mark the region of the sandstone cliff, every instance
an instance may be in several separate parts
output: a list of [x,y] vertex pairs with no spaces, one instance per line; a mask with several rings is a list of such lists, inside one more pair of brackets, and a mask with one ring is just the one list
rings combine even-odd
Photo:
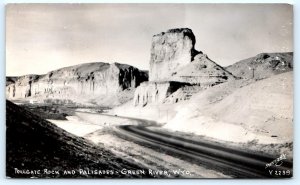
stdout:
[[180,88],[184,87],[185,86],[190,86],[190,84],[178,82],[170,81],[168,82],[144,82],[135,90],[134,97],[134,104],[135,106],[139,105],[144,106],[148,104],[149,103],[164,103],[165,99]]
[[173,73],[177,71],[179,68],[188,64],[192,61],[195,54],[200,53],[194,49],[194,47],[196,40],[194,35],[191,29],[185,28],[181,28],[179,29],[171,29],[166,32],[162,32],[158,34],[153,36],[152,41],[151,53],[149,75],[149,81],[165,81],[169,79]]
[[14,83],[16,82],[14,81],[16,81],[18,77],[6,77],[6,86],[11,84]]
[[[116,104],[123,103],[123,101],[127,101],[133,97],[133,88],[137,87],[142,82],[148,80],[148,74],[128,65],[116,63],[111,64],[99,62],[100,63],[88,63],[64,68],[52,71],[44,75],[28,75],[19,77],[12,84],[12,82],[6,86],[6,95],[7,99],[38,99],[45,100],[43,99],[61,100],[64,102],[68,100],[77,103],[85,103],[87,102],[97,104]],[[125,97],[119,97],[122,93]]]
[[[196,39],[191,29],[185,28],[179,28],[177,29],[171,29],[153,36],[152,41],[149,75],[149,83],[144,83],[139,87],[137,89],[134,96],[134,105],[140,105],[144,106],[150,103],[162,103],[173,93],[178,90],[182,92],[177,94],[182,94],[182,97],[173,96],[174,100],[168,100],[168,102],[175,102],[188,99],[192,94],[202,89],[207,88],[236,78],[232,74],[214,62],[201,52],[196,50],[195,47]],[[194,88],[185,88],[189,86],[198,86]]]

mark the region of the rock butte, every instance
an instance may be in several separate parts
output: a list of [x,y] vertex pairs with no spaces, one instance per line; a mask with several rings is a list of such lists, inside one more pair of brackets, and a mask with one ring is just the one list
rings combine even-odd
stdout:
[[[176,29],[171,29],[165,32],[160,33],[153,36],[152,41],[149,75],[149,82],[142,83],[135,91],[134,100],[134,105],[140,105],[144,106],[150,103],[162,103],[171,94],[183,87],[190,86],[195,86],[205,88],[219,84],[235,78],[232,74],[211,60],[204,54],[200,51],[195,50],[196,39],[191,29],[187,28],[178,28]],[[190,88],[194,90],[196,88]]]

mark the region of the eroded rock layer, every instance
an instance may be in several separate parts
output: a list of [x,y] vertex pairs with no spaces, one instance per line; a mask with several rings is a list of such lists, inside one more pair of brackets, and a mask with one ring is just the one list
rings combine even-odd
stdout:
[[180,88],[186,86],[190,86],[190,84],[178,82],[168,81],[170,82],[144,82],[135,90],[134,99],[133,101],[135,106],[142,105],[140,106],[145,106],[149,103],[164,103],[164,100],[173,93],[177,91]]
[[[111,64],[98,62],[100,63],[88,63],[64,68],[52,71],[44,75],[28,75],[19,77],[13,82],[6,86],[6,97],[9,99],[39,99],[37,98],[46,99],[53,99],[70,100],[74,102],[81,102],[84,100],[89,100],[97,102],[101,102],[101,99],[104,99],[108,97],[117,97],[118,93],[135,88],[142,82],[148,79],[147,73],[139,70],[138,69],[128,65],[116,63]],[[111,103],[116,103],[113,99]],[[129,94],[125,96],[134,96]],[[130,97],[126,98],[130,100]]]

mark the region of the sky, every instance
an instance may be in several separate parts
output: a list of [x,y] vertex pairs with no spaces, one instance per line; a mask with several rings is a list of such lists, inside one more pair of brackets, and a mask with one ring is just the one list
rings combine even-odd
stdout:
[[151,40],[153,35],[174,28],[181,28],[186,27],[192,29],[196,39],[196,49],[206,54],[214,61],[223,66],[229,65],[241,60],[263,52],[288,52],[293,51],[293,7],[285,4],[8,4],[6,8],[6,76],[16,76],[28,74],[44,74],[52,70],[81,63],[100,62],[114,63],[113,62],[125,63],[145,70],[149,69]]

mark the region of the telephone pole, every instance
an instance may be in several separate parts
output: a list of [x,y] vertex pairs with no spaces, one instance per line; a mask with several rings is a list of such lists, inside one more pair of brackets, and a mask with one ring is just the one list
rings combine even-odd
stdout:
[[252,79],[254,79],[254,74],[255,68],[253,67],[248,67],[250,71],[251,69],[252,71]]

